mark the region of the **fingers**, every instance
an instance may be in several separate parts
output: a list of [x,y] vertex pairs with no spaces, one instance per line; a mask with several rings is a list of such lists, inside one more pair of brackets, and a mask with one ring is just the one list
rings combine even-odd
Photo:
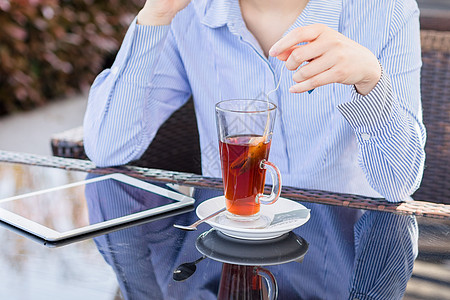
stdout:
[[[326,31],[329,30],[327,26],[320,24],[316,24],[314,25],[308,26],[295,29],[276,43],[271,50],[278,48],[283,51],[276,56],[279,60],[286,61],[286,67],[292,71],[296,69],[305,62],[310,61],[320,56],[331,49],[332,44],[328,38]],[[308,44],[302,42],[309,40]],[[298,45],[299,43],[303,43],[302,45]],[[275,50],[276,53],[279,50]]]
[[323,31],[327,30],[328,26],[321,24],[315,24],[297,28],[296,28],[290,32],[274,44],[269,51],[269,55],[277,57],[278,56],[289,50],[300,43],[310,42],[316,39]]
[[340,83],[350,85],[355,85],[360,93],[364,94],[376,85],[380,76],[380,69],[377,59],[371,51],[336,31],[322,24],[314,24],[308,26],[297,28],[293,30],[273,45],[269,52],[270,55],[275,56],[280,60],[284,61],[287,69],[294,71],[293,80],[298,83],[291,87],[290,91],[296,93],[309,91],[323,85],[331,83]]
[[295,45],[297,46],[294,46],[280,54],[281,55],[276,56],[279,60],[284,61],[286,61],[289,57],[293,51],[301,47],[302,46]]
[[333,67],[328,69],[309,78],[299,82],[296,84],[290,87],[289,92],[294,93],[301,93],[312,90],[318,87],[332,83],[337,82],[336,78],[342,77],[341,71],[337,67]]
[[289,88],[289,92],[294,93],[301,93],[312,90],[320,86],[322,86],[333,82],[329,71],[327,71],[316,75],[316,76],[302,82],[298,83],[294,85]]
[[141,25],[151,25],[155,26],[164,25],[169,25],[177,13],[184,8],[189,4],[191,0],[177,0],[173,1],[163,0],[147,0],[144,5],[144,6],[139,12],[137,16],[137,23]]
[[335,65],[335,60],[329,55],[325,55],[318,58],[306,64],[301,67],[293,74],[292,78],[295,82],[299,83],[304,81],[330,69]]
[[[330,44],[325,41],[317,41],[319,40],[303,45],[295,47],[290,53],[286,60],[286,68],[292,71],[296,70],[301,65],[305,62],[309,62],[321,56],[325,53],[330,49]],[[287,51],[284,52],[287,53]]]

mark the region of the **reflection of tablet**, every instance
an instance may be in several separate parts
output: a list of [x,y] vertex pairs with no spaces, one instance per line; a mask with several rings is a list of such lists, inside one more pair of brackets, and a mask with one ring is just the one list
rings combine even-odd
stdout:
[[174,191],[121,174],[110,174],[58,187],[25,194],[0,200],[0,220],[24,231],[39,237],[47,241],[58,241],[107,228],[153,216],[194,204],[194,199]]

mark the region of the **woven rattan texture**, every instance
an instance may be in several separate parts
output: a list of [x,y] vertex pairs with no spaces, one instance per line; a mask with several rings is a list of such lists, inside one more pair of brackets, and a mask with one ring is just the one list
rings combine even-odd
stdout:
[[[132,162],[131,165],[167,170],[201,174],[201,165],[199,137],[195,112],[192,97],[188,102],[169,117],[159,129],[151,144],[139,160]],[[79,127],[60,133],[52,137],[51,142],[52,151],[53,155],[68,158],[87,159],[83,144],[82,127]]]
[[423,120],[427,130],[426,159],[423,179],[419,190],[413,195],[414,199],[450,204],[450,31],[446,32],[426,31],[422,30],[422,55],[423,65],[421,75],[421,85],[423,116]]
[[449,10],[439,11],[435,11],[437,10],[432,11],[422,10],[421,12],[420,21],[421,29],[427,30],[446,31],[450,31],[450,12]]
[[195,112],[192,97],[187,103],[175,112],[172,115],[159,129],[157,134],[149,147],[139,160],[132,163],[132,165],[159,169],[201,174],[201,166],[199,136]]
[[[100,174],[121,173],[141,179],[162,182],[179,184],[196,187],[216,189],[222,189],[222,180],[218,178],[208,178],[197,174],[168,171],[131,166],[125,166],[114,168],[96,168],[90,161],[84,160],[55,157],[51,157],[3,151],[0,151],[0,162],[17,163],[47,167],[59,168],[69,170],[89,172]],[[371,198],[362,196],[327,192],[314,190],[306,190],[290,187],[283,187],[282,196],[299,201],[354,208],[390,212],[398,214],[422,216],[433,218],[450,220],[450,205],[440,204],[422,201],[417,201],[402,203],[390,203],[382,199]]]
[[51,146],[53,155],[63,157],[70,158],[87,159],[84,149],[83,140],[83,127],[81,126],[53,135],[51,139]]

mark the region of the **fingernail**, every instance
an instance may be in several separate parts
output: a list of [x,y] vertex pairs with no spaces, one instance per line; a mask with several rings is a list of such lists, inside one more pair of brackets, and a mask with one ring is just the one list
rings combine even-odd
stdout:
[[296,92],[296,90],[293,86],[289,88],[289,92],[294,93]]
[[269,55],[274,57],[277,56],[278,56],[278,51],[276,49],[272,48],[269,50]]

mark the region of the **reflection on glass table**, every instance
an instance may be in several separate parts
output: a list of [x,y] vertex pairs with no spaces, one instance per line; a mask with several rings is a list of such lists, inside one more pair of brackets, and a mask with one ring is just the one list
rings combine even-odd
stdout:
[[[203,255],[196,246],[199,237],[212,229],[208,224],[201,224],[197,232],[186,232],[173,228],[173,223],[190,224],[198,219],[192,208],[175,216],[168,216],[135,224],[131,227],[97,235],[95,244],[93,239],[76,240],[57,248],[46,247],[0,226],[0,267],[2,271],[0,278],[0,295],[2,299],[92,299],[101,300],[122,299],[122,293],[130,299],[216,299],[218,295],[224,262],[207,257],[196,265],[198,269],[186,281],[178,282],[173,280],[173,271],[183,263],[194,261]],[[308,249],[302,263],[292,261],[276,265],[268,265],[258,262],[253,267],[261,266],[272,274],[279,288],[278,299],[329,299],[347,299],[352,288],[359,291],[377,292],[379,297],[384,297],[383,292],[401,293],[410,273],[411,262],[408,257],[415,254],[416,220],[419,228],[418,256],[414,263],[413,272],[406,289],[404,300],[431,299],[450,299],[450,220],[446,217],[439,219],[428,217],[409,217],[375,211],[364,211],[337,206],[301,203],[311,209],[311,219],[291,233],[307,241]],[[43,158],[25,157],[34,164],[0,162],[0,196],[3,198],[75,182],[86,178],[85,162],[75,162],[71,160],[46,158],[47,166],[42,165]],[[117,207],[126,214],[136,205],[133,196],[113,189],[108,191],[98,190],[106,202],[99,206],[98,220],[113,214],[109,202],[122,204]],[[41,215],[55,222],[62,217],[69,217],[69,222],[79,222],[81,214],[78,206],[64,207],[65,215],[61,210],[61,206],[53,206],[48,212],[36,209],[30,213]],[[209,180],[201,179],[195,193],[196,205],[221,194]],[[168,177],[163,171],[157,170],[150,181],[165,187],[164,179]],[[356,226],[334,227],[343,220],[356,221]],[[338,220],[325,218],[332,211]],[[103,174],[122,170],[98,170]],[[395,279],[387,282],[381,279],[391,276]],[[14,153],[14,161],[24,158]],[[265,280],[261,279],[262,288],[266,288]],[[72,170],[82,163],[83,168]],[[295,194],[288,191],[295,198]]]
[[[72,241],[76,238],[82,238],[100,231],[136,222],[140,220],[161,215],[170,212],[174,212],[193,205],[194,199],[185,195],[121,174],[109,174],[48,189],[40,190],[0,200],[0,219],[4,222],[21,231],[37,238],[53,244],[59,244],[68,240]],[[85,189],[93,189],[91,185],[100,184],[99,181],[114,181],[119,185],[124,185],[129,192],[139,191],[140,198],[145,199],[155,195],[160,195],[158,201],[145,201],[145,205],[143,205],[133,212],[114,216],[110,219],[95,223],[88,221],[86,202],[84,195]],[[48,218],[37,212],[46,212],[56,207],[60,208],[58,218]],[[77,207],[77,217],[73,218],[70,212]]]
[[[247,240],[230,237],[213,228],[205,232],[198,237],[196,241],[196,247],[204,256],[223,263],[220,284],[217,298],[222,300],[229,299],[237,300],[270,299],[277,299],[278,295],[278,285],[275,276],[268,270],[261,266],[278,265],[291,262],[302,262],[305,255],[308,249],[308,245],[306,241],[292,232],[287,233],[279,237],[266,240]],[[266,285],[261,281],[264,277]]]
[[[348,299],[370,297],[374,299],[401,299],[413,269],[414,260],[417,255],[418,230],[415,217],[375,211],[360,212],[352,209],[314,204],[305,204],[311,211],[311,218],[309,222],[293,231],[295,235],[308,242],[308,252],[301,264],[293,262],[272,265],[261,262],[252,266],[268,265],[267,269],[276,279],[278,290],[278,299]],[[200,225],[198,232],[186,232],[172,227],[176,223],[189,224],[196,220],[195,212],[177,216],[103,235],[95,238],[96,245],[106,261],[115,271],[122,293],[126,299],[216,299],[219,291],[220,281],[223,276],[223,263],[232,264],[232,261],[224,261],[216,258],[206,259],[198,264],[196,273],[183,282],[173,281],[173,272],[180,264],[195,260],[200,254],[196,246],[201,232],[209,229],[209,225]],[[85,190],[92,223],[116,214],[120,211],[131,212],[142,204],[138,194],[130,194],[125,188],[112,184],[96,185],[95,190]],[[194,195],[197,205],[206,200],[219,195],[220,191],[205,189],[197,189]],[[355,218],[356,226],[343,227],[338,219]],[[335,211],[336,220],[326,220],[328,227],[319,226],[325,217],[329,217],[331,209]],[[108,200],[99,202],[99,197]]]
[[[272,273],[268,270],[259,266],[253,266],[239,265],[224,263],[222,268],[222,272],[217,299],[220,300],[255,300],[266,299],[273,300],[278,298],[278,287],[275,278]],[[265,279],[266,286],[263,282],[262,279]]]

